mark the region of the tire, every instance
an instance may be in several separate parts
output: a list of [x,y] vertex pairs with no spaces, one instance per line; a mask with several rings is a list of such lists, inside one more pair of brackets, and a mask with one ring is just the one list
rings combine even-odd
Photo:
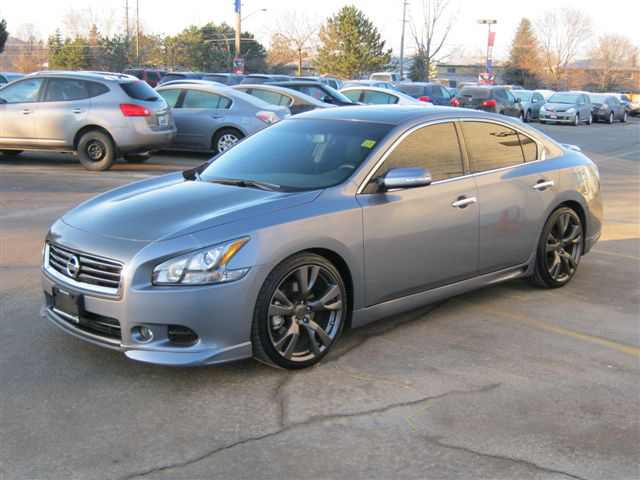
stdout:
[[124,154],[123,157],[128,163],[143,163],[147,161],[150,157],[150,155],[148,154]]
[[532,121],[532,117],[531,112],[532,111],[528,110],[525,115],[524,119],[524,123],[530,123]]
[[572,125],[575,127],[579,126],[580,122],[580,117],[578,113],[577,112],[574,118],[574,121]]
[[607,124],[613,124],[614,122],[614,115],[611,111],[607,119]]
[[114,164],[116,157],[116,150],[112,140],[107,134],[96,130],[92,130],[83,134],[78,143],[77,150],[80,163],[87,169],[93,171],[102,171],[107,170]]
[[225,128],[220,130],[214,135],[212,143],[212,149],[215,154],[221,153],[232,146],[243,138],[244,138],[244,134],[238,130],[233,128]]
[[6,156],[17,155],[21,154],[24,150],[14,150],[2,149],[0,152],[1,153]]
[[517,118],[522,122],[525,123],[524,113],[520,112]]
[[628,113],[625,109],[625,111],[622,118],[621,119],[621,123],[626,123],[628,118]]
[[589,117],[587,121],[587,125],[592,125],[593,121],[593,116],[590,112]]
[[[337,340],[342,330],[346,319],[348,307],[347,294],[343,279],[333,264],[323,257],[312,253],[302,252],[286,259],[274,268],[265,281],[258,295],[252,322],[251,339],[254,357],[258,360],[269,365],[289,369],[298,369],[308,367],[317,363],[328,353]],[[299,288],[300,284],[306,284],[308,288]]]
[[547,220],[544,227],[537,247],[533,274],[527,278],[532,284],[545,288],[558,288],[564,286],[573,278],[578,267],[583,248],[584,229],[581,220],[575,211],[566,207],[561,207],[554,211]]
[[540,124],[544,124],[548,123],[544,120],[540,120],[540,122],[539,120]]

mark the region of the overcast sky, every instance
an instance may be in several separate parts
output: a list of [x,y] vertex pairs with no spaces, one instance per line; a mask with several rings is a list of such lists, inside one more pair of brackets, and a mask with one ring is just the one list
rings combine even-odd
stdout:
[[[534,21],[543,11],[567,5],[578,7],[593,19],[594,37],[606,33],[619,33],[627,36],[636,44],[640,44],[640,31],[637,20],[640,10],[638,0],[539,0],[533,1],[511,0],[450,0],[454,4],[459,4],[456,27],[446,42],[470,52],[484,51],[487,37],[487,26],[475,23],[478,18],[497,19],[494,55],[498,60],[506,55],[517,24],[524,15]],[[309,16],[320,22],[339,10],[344,4],[353,4],[364,12],[376,26],[389,46],[398,54],[400,45],[402,9],[403,0],[272,0],[243,0],[243,17],[247,17],[241,29],[253,32],[264,45],[268,46],[271,27],[285,12],[296,10]],[[234,0],[139,0],[140,17],[147,31],[160,34],[175,34],[190,24],[201,25],[210,21],[217,23],[225,21],[231,25],[235,25]],[[45,38],[62,25],[62,19],[70,9],[80,10],[90,8],[96,13],[115,16],[124,24],[125,0],[84,0],[80,1],[62,0],[2,0],[0,7],[0,16],[7,20],[9,31],[15,33],[22,24],[31,23],[39,34]],[[408,0],[407,17],[418,23],[421,17],[422,0]],[[407,30],[406,49],[410,53],[414,45]],[[129,0],[129,8],[135,8],[136,0]],[[258,11],[266,7],[266,12]]]

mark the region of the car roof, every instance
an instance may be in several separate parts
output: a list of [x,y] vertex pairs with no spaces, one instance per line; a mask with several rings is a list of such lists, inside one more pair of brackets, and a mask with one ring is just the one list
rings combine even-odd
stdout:
[[317,106],[325,106],[330,105],[301,92],[269,83],[267,84],[239,84],[228,87],[234,90],[252,89],[261,90],[266,90],[279,93],[290,97],[294,97],[298,99]]
[[112,72],[94,71],[75,71],[53,70],[47,71],[39,71],[28,74],[27,76],[41,76],[64,77],[80,79],[107,80],[116,81],[125,80],[140,81],[137,77],[128,74]]
[[407,95],[402,92],[385,88],[369,86],[367,85],[354,85],[352,86],[348,86],[341,89],[340,88],[340,92],[348,91],[353,90],[360,90],[373,91],[390,94],[393,94]]
[[268,82],[268,85],[282,86],[295,85],[306,85],[313,86],[326,87],[326,84],[319,81],[309,80],[292,80],[288,81],[282,81]]

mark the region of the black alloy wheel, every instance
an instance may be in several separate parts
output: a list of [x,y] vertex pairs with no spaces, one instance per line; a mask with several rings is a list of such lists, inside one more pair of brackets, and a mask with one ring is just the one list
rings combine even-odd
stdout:
[[561,287],[570,281],[577,269],[583,250],[583,228],[581,220],[574,210],[564,207],[553,212],[545,225],[538,247],[534,273],[530,278],[535,285],[551,288]]
[[266,363],[287,368],[303,368],[314,364],[327,354],[342,330],[346,316],[347,307],[346,290],[340,275],[333,265],[324,258],[314,254],[302,253],[282,262],[268,277],[260,293],[256,307],[252,332],[252,341],[256,358]]

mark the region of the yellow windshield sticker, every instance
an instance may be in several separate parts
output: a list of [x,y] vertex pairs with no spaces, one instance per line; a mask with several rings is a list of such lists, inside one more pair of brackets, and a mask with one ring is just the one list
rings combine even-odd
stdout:
[[368,139],[366,140],[364,140],[361,144],[362,147],[371,148],[376,144],[376,141]]

